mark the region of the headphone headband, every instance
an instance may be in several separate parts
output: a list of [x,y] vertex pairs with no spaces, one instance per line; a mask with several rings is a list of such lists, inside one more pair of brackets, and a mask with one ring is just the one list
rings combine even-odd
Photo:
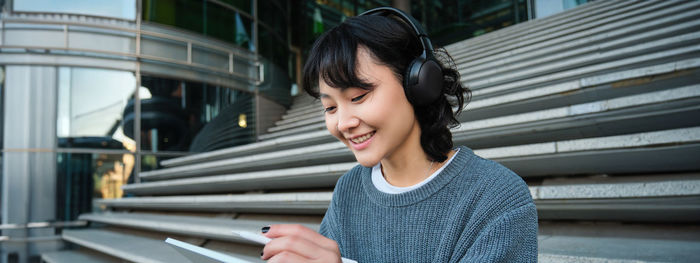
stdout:
[[433,54],[433,47],[426,33],[418,22],[413,17],[398,9],[390,7],[380,7],[363,12],[360,16],[374,15],[385,16],[394,15],[409,25],[413,29],[423,48],[422,54],[412,60],[406,68],[406,72],[404,75],[403,85],[406,96],[410,103],[417,106],[425,106],[437,100],[442,95],[443,77],[442,67]]
[[423,48],[427,54],[432,54],[433,50],[432,44],[426,33],[419,22],[414,18],[403,11],[396,8],[390,7],[379,7],[364,12],[357,16],[374,15],[378,15],[387,16],[387,14],[395,15],[409,25],[413,29],[420,41]]

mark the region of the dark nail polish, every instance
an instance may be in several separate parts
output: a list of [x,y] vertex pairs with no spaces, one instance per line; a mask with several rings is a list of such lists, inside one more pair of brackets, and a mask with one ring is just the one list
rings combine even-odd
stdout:
[[264,252],[261,252],[260,256],[261,254],[261,258],[264,254]]
[[270,227],[268,226],[264,226],[266,227],[263,227],[261,231],[263,232],[261,233],[267,233],[269,231]]

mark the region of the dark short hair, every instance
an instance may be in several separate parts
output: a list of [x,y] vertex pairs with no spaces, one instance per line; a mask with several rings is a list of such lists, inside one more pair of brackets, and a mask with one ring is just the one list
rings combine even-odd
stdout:
[[[365,48],[377,64],[388,66],[402,83],[410,62],[421,54],[423,49],[413,30],[404,22],[390,17],[380,16],[360,16],[346,19],[343,23],[320,36],[313,45],[304,67],[302,83],[304,90],[315,98],[319,97],[318,86],[321,79],[331,87],[343,89],[352,87],[370,90],[372,85],[358,76],[356,63],[358,48]],[[436,49],[434,53],[443,68],[443,95],[434,103],[424,106],[412,105],[421,129],[420,143],[430,160],[441,162],[446,160],[448,151],[453,148],[452,136],[449,128],[460,125],[456,117],[470,98],[471,93],[468,88],[462,86],[459,73],[455,68],[454,62],[444,49]]]

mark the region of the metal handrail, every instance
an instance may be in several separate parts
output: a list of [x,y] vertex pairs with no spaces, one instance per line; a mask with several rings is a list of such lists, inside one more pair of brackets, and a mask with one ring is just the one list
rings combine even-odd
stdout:
[[[64,47],[34,46],[33,47],[6,45],[0,41],[0,48],[20,48],[24,49],[28,48],[54,50],[60,50],[97,53],[145,59],[174,64],[193,67],[206,70],[229,75],[238,78],[243,79],[253,84],[258,85],[263,82],[263,75],[259,73],[257,77],[251,77],[234,71],[234,58],[240,58],[248,63],[248,65],[258,68],[257,72],[262,72],[261,66],[263,66],[256,54],[250,53],[247,54],[235,47],[225,48],[207,43],[203,41],[161,33],[126,27],[109,25],[95,24],[73,21],[49,21],[36,19],[16,18],[3,18],[0,22],[0,26],[3,36],[7,29],[5,24],[10,23],[48,25],[58,25],[63,29],[49,29],[63,32],[65,40]],[[67,40],[69,31],[67,26],[78,26],[91,28],[112,30],[135,34],[135,52],[119,52],[103,50],[97,50],[81,48],[70,48]],[[187,57],[186,61],[182,61],[168,58],[141,54],[141,38],[143,35],[159,39],[184,43],[187,48]],[[228,55],[228,64],[227,69],[219,68],[192,62],[192,50],[193,46],[220,52]],[[74,32],[82,30],[71,30]]]

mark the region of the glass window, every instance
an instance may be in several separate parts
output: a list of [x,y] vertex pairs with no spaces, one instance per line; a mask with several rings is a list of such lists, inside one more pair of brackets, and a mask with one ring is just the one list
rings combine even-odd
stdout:
[[414,1],[412,4],[412,15],[421,22],[430,36],[433,43],[439,46],[443,46],[452,43],[468,38],[480,35],[524,21],[528,20],[527,9],[527,1],[523,0],[495,0],[491,1],[469,0],[443,0],[439,1]]
[[[254,51],[252,17],[250,14],[250,1],[246,4],[238,0],[220,2],[220,1],[163,0],[142,0],[143,12],[142,16],[143,20],[168,25],[213,37],[239,46]],[[236,11],[237,7],[241,12]]]
[[135,20],[136,12],[136,0],[63,0],[59,1],[53,0],[22,0],[13,2],[13,11],[18,12],[36,12],[59,13],[64,13],[112,17],[128,20]]
[[134,94],[136,83],[135,75],[130,72],[89,68],[80,68],[60,67],[59,72],[57,124],[58,148],[94,148],[117,149],[135,151],[135,142],[125,134],[122,125],[125,109]]
[[286,43],[289,21],[288,12],[289,8],[287,5],[289,1],[272,0],[268,1],[258,1],[258,10],[259,21],[266,26],[272,30],[276,34],[280,36],[282,41]]
[[76,220],[81,213],[92,212],[92,198],[110,199],[123,197],[121,186],[133,181],[132,177],[135,161],[133,154],[76,153],[69,153],[61,152],[56,155],[57,167],[56,215],[58,220]]
[[587,2],[587,0],[535,0],[535,14],[537,18],[541,18],[549,16],[577,6],[583,4]]
[[[221,2],[228,4],[236,8],[237,8],[243,12],[250,14],[252,13],[252,0],[221,0]],[[258,0],[258,3],[267,1],[268,0],[262,1]]]
[[[141,102],[141,149],[145,151],[191,151],[195,152],[208,151],[253,142],[255,137],[255,128],[253,114],[253,96],[249,93],[232,89],[200,83],[147,76],[143,76],[140,94]],[[125,126],[132,127],[134,121],[125,122]],[[131,104],[127,107],[126,112],[133,112]]]

